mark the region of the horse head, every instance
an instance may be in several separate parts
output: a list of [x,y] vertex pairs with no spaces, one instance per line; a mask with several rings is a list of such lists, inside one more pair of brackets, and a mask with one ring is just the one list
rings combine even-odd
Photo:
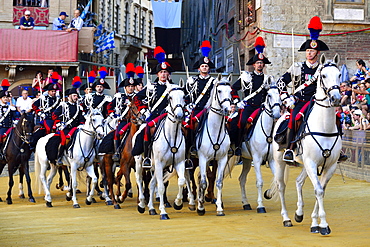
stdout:
[[92,109],[88,115],[86,119],[86,121],[85,126],[89,126],[87,128],[94,133],[99,140],[103,138],[104,136],[104,118],[100,111],[96,109]]
[[129,110],[127,114],[127,119],[134,124],[139,125],[140,125],[145,122],[145,117],[138,109],[134,102],[135,101],[134,99],[126,106],[129,107]]
[[265,105],[266,109],[270,112],[273,118],[276,119],[280,118],[281,114],[280,109],[281,111],[281,104],[282,104],[279,90],[275,81],[274,81],[272,76],[268,76],[266,85],[268,86],[267,96],[265,101]]
[[340,89],[339,84],[340,86],[340,78],[341,74],[339,69],[337,66],[339,62],[339,56],[337,53],[332,60],[326,60],[324,53],[320,58],[319,76],[317,86],[316,100],[318,101],[328,99],[330,106],[333,107],[339,106],[341,98]]
[[17,133],[22,140],[23,141],[28,144],[32,142],[33,138],[33,135],[32,135],[34,128],[34,123],[33,116],[31,113],[27,113],[24,111],[22,111],[21,116],[17,124],[16,128],[18,133]]
[[[167,98],[168,100],[167,112],[174,117],[175,121],[179,122],[183,120],[185,116],[184,112],[185,102],[185,97],[184,88],[180,86],[173,84],[171,84],[167,83],[167,88],[169,91]],[[181,78],[179,84],[179,85],[183,85],[183,82]]]
[[223,115],[227,115],[230,109],[231,101],[231,88],[230,84],[231,78],[231,73],[228,77],[224,77],[220,74],[219,74],[214,85],[211,95],[211,104],[210,106],[212,110],[218,112]]

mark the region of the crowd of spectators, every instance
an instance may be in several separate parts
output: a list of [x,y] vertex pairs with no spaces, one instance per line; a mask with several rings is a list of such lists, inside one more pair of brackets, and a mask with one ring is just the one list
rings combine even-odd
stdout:
[[360,59],[356,61],[357,69],[355,74],[351,77],[349,81],[345,81],[341,83],[340,88],[342,95],[341,106],[336,110],[341,117],[341,121],[343,129],[356,130],[370,130],[370,123],[369,125],[370,117],[370,69],[366,65],[366,63]]

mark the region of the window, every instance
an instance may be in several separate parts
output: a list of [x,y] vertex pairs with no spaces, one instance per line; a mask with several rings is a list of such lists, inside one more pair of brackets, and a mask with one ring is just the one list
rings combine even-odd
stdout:
[[114,30],[116,33],[120,33],[121,29],[120,31],[120,23],[121,17],[120,6],[119,2],[117,2],[115,7],[114,16]]
[[146,29],[146,22],[145,13],[147,12],[143,12],[143,16],[141,22],[141,33],[142,31],[141,36],[142,42],[145,43]]
[[353,3],[358,4],[363,4],[364,2],[364,0],[334,0],[334,3],[350,3],[355,4]]
[[49,7],[49,0],[13,0],[13,6],[33,7]]
[[240,29],[242,30],[246,27],[255,22],[257,22],[256,21],[255,0],[239,0],[239,21]]
[[148,28],[149,32],[148,37],[148,43],[150,47],[152,44],[152,32],[153,24],[152,20],[149,20],[149,24]]
[[324,20],[333,21],[338,21],[342,23],[348,23],[362,21],[370,21],[370,12],[368,11],[368,7],[364,0],[325,0],[325,15]]
[[128,35],[129,33],[129,5],[130,4],[126,3],[125,8],[125,34]]
[[134,36],[137,36],[137,13],[135,13],[134,16],[133,31]]
[[228,37],[232,37],[234,34],[234,28],[235,30],[234,25],[234,18],[232,18],[228,23]]

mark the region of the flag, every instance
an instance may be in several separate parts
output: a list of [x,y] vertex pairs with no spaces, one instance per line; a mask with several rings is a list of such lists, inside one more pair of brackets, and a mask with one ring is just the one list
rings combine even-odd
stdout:
[[107,35],[103,41],[99,46],[96,51],[96,53],[102,52],[102,51],[111,49],[115,48],[114,43],[114,31],[113,31],[108,35]]
[[107,33],[103,33],[94,43],[94,45],[98,47],[102,44],[104,40],[107,36]]
[[89,1],[85,7],[80,17],[83,19],[85,19],[87,14],[89,11],[90,5],[91,7],[92,0],[89,0]]
[[101,23],[101,24],[97,26],[97,30],[95,32],[94,36],[97,37],[102,35],[103,25],[103,23]]

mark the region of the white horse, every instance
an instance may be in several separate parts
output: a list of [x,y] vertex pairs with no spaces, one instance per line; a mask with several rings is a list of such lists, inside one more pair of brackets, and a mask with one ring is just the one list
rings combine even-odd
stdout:
[[[341,97],[339,88],[340,80],[340,72],[337,66],[339,60],[339,56],[335,55],[333,61],[326,61],[324,54],[320,58],[320,64],[316,72],[317,80],[317,86],[315,98],[315,103],[309,116],[306,122],[301,124],[305,124],[304,132],[301,140],[297,143],[298,147],[296,153],[295,161],[305,166],[297,179],[298,205],[295,220],[300,223],[303,219],[303,210],[302,187],[304,180],[308,175],[314,187],[316,199],[314,209],[311,215],[312,220],[311,229],[312,233],[320,233],[327,236],[331,231],[326,220],[326,214],[324,210],[324,204],[323,200],[326,186],[335,171],[342,146],[342,141],[336,123],[336,115],[334,107],[339,105]],[[283,225],[287,227],[293,226],[287,212],[284,195],[286,185],[284,181],[284,174],[287,166],[282,157],[284,152],[278,151],[278,144],[273,141],[274,158],[276,162],[275,182],[281,199],[281,214],[283,218]],[[283,115],[279,120],[277,125],[284,120],[286,115]]]
[[[159,211],[160,209],[160,219],[163,220],[169,219],[167,212],[166,213],[163,195],[165,191],[165,188],[163,180],[163,172],[166,167],[171,171],[171,169],[175,169],[178,176],[178,186],[179,190],[176,198],[174,202],[174,208],[179,211],[183,206],[183,188],[186,182],[185,175],[185,138],[182,131],[182,122],[185,116],[184,108],[185,106],[185,95],[182,87],[175,85],[167,84],[168,96],[168,105],[166,108],[167,115],[161,122],[154,137],[152,152],[154,175],[150,183],[150,199],[148,205],[149,210],[154,210],[153,202],[155,190],[155,185],[157,185],[158,193],[160,200]],[[191,198],[189,204],[195,205],[194,198]]]
[[217,196],[216,204],[217,208],[217,216],[224,216],[222,201],[222,192],[224,173],[228,158],[228,153],[230,146],[230,140],[226,129],[225,118],[230,108],[231,100],[231,92],[230,81],[231,75],[227,78],[219,75],[212,90],[211,95],[206,107],[209,108],[203,128],[196,139],[197,151],[199,160],[200,176],[198,198],[198,206],[197,211],[198,215],[204,215],[205,213],[204,203],[205,199],[205,191],[207,188],[207,176],[206,172],[210,161],[215,160],[218,162],[217,174],[216,178]]
[[[77,170],[82,168],[85,169],[88,175],[92,180],[92,188],[94,188],[97,180],[92,164],[96,154],[96,148],[97,140],[100,140],[104,136],[103,127],[104,118],[99,110],[93,109],[86,117],[86,121],[84,125],[79,127],[77,131],[75,143],[70,151],[66,150],[63,156],[63,163],[70,166],[71,170],[73,208],[78,208],[80,207],[77,201],[76,195],[77,181]],[[40,191],[42,183],[45,193],[45,198],[47,207],[52,207],[52,202],[50,192],[50,186],[57,171],[57,167],[48,161],[45,148],[48,141],[54,134],[50,134],[38,140],[35,153],[35,174]],[[86,203],[89,206],[93,200],[94,189],[91,189],[87,196]],[[46,173],[49,163],[51,167],[47,180],[46,179]],[[70,192],[68,192],[66,197],[68,201],[70,198]]]
[[[266,160],[273,174],[275,170],[272,152],[272,134],[275,121],[281,116],[280,112],[281,104],[280,93],[275,83],[270,83],[272,77],[268,77],[266,85],[270,85],[265,101],[261,108],[261,113],[257,120],[252,134],[250,140],[242,145],[242,153],[243,167],[239,179],[239,183],[241,190],[242,201],[244,210],[252,210],[247,198],[245,186],[247,180],[247,176],[251,168],[252,159],[256,176],[256,186],[258,191],[257,208],[257,213],[266,213],[266,210],[263,204],[263,192],[262,194],[263,180],[261,170],[261,166]],[[230,164],[235,164],[232,160],[230,158]],[[227,176],[226,171],[224,176]]]

